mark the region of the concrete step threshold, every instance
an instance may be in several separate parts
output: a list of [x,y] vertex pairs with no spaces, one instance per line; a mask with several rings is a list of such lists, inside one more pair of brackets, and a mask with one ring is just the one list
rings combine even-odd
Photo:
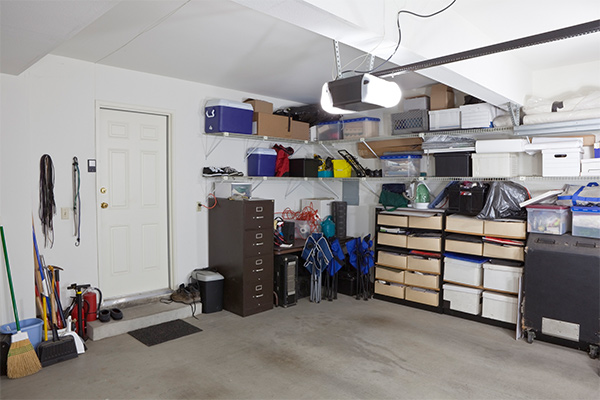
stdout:
[[[192,316],[192,307],[186,304],[174,302],[167,304],[161,301],[161,299],[170,300],[171,290],[156,291],[158,292],[145,293],[118,299],[108,299],[103,302],[102,309],[120,308],[124,317],[120,320],[115,320],[111,318],[108,322],[93,321],[87,323],[87,333],[89,338],[94,341],[123,334],[130,331],[143,328],[178,319],[184,319]],[[198,301],[196,304],[195,315],[202,314],[202,304]]]

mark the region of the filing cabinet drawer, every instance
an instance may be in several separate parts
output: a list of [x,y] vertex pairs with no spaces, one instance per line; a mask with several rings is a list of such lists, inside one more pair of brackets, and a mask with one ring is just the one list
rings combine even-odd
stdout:
[[273,272],[273,257],[271,254],[261,255],[262,256],[248,258],[244,259],[243,266],[243,273],[245,278],[253,276],[255,274],[259,274],[263,273],[272,274]]
[[244,255],[247,257],[270,254],[272,255],[273,249],[273,237],[272,230],[253,230],[244,232]]
[[273,201],[247,201],[244,205],[244,229],[248,230],[261,229],[272,229],[273,219],[274,205]]

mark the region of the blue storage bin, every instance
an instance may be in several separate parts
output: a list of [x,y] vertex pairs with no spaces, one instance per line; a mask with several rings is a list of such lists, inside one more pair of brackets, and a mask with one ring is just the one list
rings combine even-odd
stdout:
[[[20,320],[20,327],[22,332],[27,332],[29,340],[33,346],[36,351],[38,346],[42,340],[42,332],[43,320],[36,318],[29,318],[31,319]],[[16,324],[17,323],[13,322],[8,324],[0,326],[0,333],[10,335],[17,334]]]
[[247,152],[248,156],[247,161],[248,176],[275,176],[275,172],[277,153],[274,149],[260,148],[249,148]]
[[252,134],[253,108],[251,104],[226,100],[208,100],[205,106],[205,133],[211,133],[224,132],[246,134]]

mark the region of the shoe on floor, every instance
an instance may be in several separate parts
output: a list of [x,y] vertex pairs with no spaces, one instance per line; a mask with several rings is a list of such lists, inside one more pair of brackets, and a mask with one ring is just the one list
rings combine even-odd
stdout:
[[241,176],[245,175],[241,172],[231,167],[227,166],[221,169],[223,171],[225,175],[232,176]]
[[195,285],[191,284],[189,284],[186,288],[186,290],[191,294],[193,302],[199,302],[201,301],[201,297],[199,289]]
[[210,177],[221,176],[226,175],[223,169],[216,167],[211,166],[207,167],[203,167],[203,176],[206,177]]
[[192,295],[186,288],[184,284],[180,284],[179,288],[171,294],[171,300],[175,302],[178,302],[186,304],[190,304],[194,302],[193,296]]

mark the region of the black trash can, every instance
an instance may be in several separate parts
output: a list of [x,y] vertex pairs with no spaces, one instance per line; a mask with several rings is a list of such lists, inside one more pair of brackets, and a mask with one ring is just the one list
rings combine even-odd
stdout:
[[194,270],[191,275],[192,283],[198,287],[201,295],[202,309],[202,313],[212,313],[220,311],[223,309],[223,291],[224,277],[217,272],[199,269],[201,270]]

